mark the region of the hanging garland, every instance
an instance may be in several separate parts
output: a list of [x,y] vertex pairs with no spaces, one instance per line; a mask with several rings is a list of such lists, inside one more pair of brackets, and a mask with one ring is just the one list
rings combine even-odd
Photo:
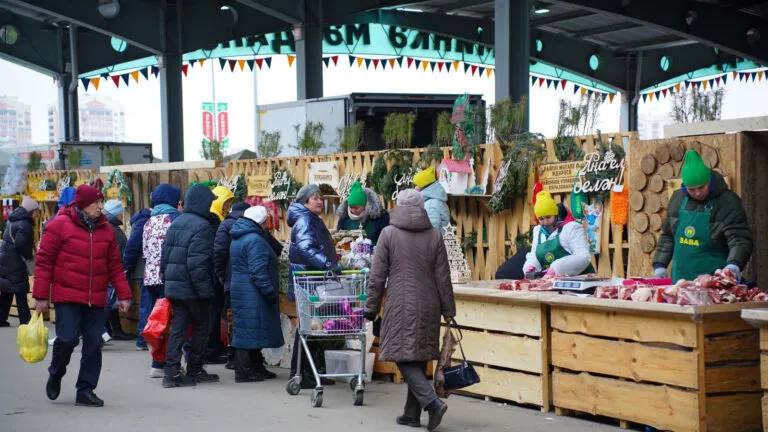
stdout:
[[499,213],[512,208],[516,197],[525,196],[528,191],[528,179],[531,172],[531,168],[541,162],[546,156],[546,148],[543,136],[527,132],[515,136],[503,160],[502,165],[509,165],[499,190],[494,192],[489,202],[489,207],[492,213]]
[[109,174],[106,181],[101,189],[103,194],[106,196],[108,190],[111,189],[116,181],[119,188],[118,198],[125,201],[130,206],[132,202],[132,193],[126,180],[123,173],[120,170],[114,169]]

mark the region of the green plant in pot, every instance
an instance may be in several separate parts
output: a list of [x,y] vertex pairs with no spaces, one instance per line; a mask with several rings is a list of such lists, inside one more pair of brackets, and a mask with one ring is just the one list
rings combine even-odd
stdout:
[[80,167],[80,162],[82,158],[82,149],[76,148],[70,148],[67,154],[67,167],[70,169],[76,169]]
[[217,140],[213,140],[209,141],[204,139],[202,141],[202,145],[201,156],[206,160],[223,161],[223,154],[221,150],[221,143]]
[[351,152],[358,151],[364,144],[363,140],[364,138],[364,121],[359,121],[352,125],[337,129],[339,144],[339,150],[342,152]]
[[324,145],[322,138],[322,134],[324,130],[324,124],[317,122],[307,122],[303,129],[302,129],[300,124],[293,125],[297,136],[297,144],[295,148],[298,150],[300,155],[317,155]]
[[260,158],[267,158],[276,157],[280,155],[282,151],[282,147],[280,143],[281,135],[281,131],[261,131],[261,134],[257,148],[257,153]]
[[417,115],[410,113],[391,113],[386,116],[382,137],[385,144],[388,149],[395,149],[408,148],[412,143],[414,126]]

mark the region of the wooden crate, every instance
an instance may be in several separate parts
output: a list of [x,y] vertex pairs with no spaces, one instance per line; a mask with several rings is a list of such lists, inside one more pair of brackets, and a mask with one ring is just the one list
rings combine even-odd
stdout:
[[[474,365],[481,379],[480,383],[467,388],[462,392],[487,398],[502,399],[516,403],[540,406],[543,412],[550,411],[549,339],[547,306],[540,301],[541,296],[537,294],[501,291],[496,288],[496,282],[473,282],[468,285],[454,287],[457,312],[456,320],[461,329],[463,337],[462,343],[467,360]],[[454,360],[461,360],[458,348],[454,354]]]
[[682,431],[724,431],[733,432],[758,430],[761,426],[761,396],[759,368],[759,345],[757,332],[740,318],[740,309],[760,306],[754,303],[702,306],[697,307],[559,296],[550,299],[552,386],[553,401],[557,415],[566,414],[569,410],[615,418],[623,428],[632,423],[651,426],[661,430]]
[[755,327],[759,329],[760,368],[760,387],[763,391],[761,404],[762,410],[762,419],[763,431],[768,431],[768,309],[752,309],[742,311],[742,318],[749,322]]

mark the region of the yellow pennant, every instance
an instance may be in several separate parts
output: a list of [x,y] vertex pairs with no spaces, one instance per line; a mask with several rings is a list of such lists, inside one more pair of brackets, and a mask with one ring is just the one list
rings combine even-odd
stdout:
[[130,75],[134,80],[137,84],[139,81],[139,75],[140,75],[139,71],[134,71],[130,73]]
[[652,102],[654,98],[654,93],[650,92],[649,94],[648,92],[648,98],[649,102]]
[[360,57],[357,57],[356,60],[356,62],[359,69],[364,61],[364,59]]
[[205,59],[200,59],[198,62],[201,67],[202,67],[205,61]]
[[388,62],[390,66],[390,68],[393,68],[396,61],[394,58],[390,58],[389,60],[388,58]]
[[583,96],[587,93],[587,89],[583,87],[581,87],[580,90],[580,95]]
[[760,81],[762,80],[764,75],[764,71],[762,70],[761,70],[757,72],[757,77],[759,82]]
[[97,91],[100,83],[100,77],[94,77],[96,78],[91,78],[90,81],[91,86],[93,86]]
[[246,61],[241,59],[239,61],[238,59],[238,64],[241,71],[243,72]]
[[431,62],[426,61],[422,61],[422,67],[425,72],[429,67],[429,63]]
[[681,86],[681,85],[682,84],[679,83],[675,84],[674,88],[676,93],[679,93]]
[[702,83],[703,89],[706,90],[707,90],[708,82],[707,80],[703,80]]
[[458,71],[458,70],[460,63],[459,61],[454,61],[453,63],[454,71]]
[[288,66],[291,68],[296,58],[294,55],[288,55]]
[[486,69],[486,76],[489,77],[490,77],[493,71],[491,68],[487,68],[489,69]]

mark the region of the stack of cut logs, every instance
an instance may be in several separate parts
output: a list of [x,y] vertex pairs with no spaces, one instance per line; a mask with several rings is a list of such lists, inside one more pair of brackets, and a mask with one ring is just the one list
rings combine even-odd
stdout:
[[690,148],[694,149],[701,154],[706,164],[712,168],[717,168],[719,161],[717,149],[696,141],[687,144],[682,140],[672,143],[663,143],[657,146],[653,152],[643,155],[640,161],[640,172],[633,172],[630,178],[630,207],[632,216],[631,223],[632,229],[641,234],[640,247],[643,253],[650,255],[654,253],[657,239],[667,212],[666,208],[672,193],[678,187],[670,188],[670,183],[679,183],[679,179],[685,151]]

